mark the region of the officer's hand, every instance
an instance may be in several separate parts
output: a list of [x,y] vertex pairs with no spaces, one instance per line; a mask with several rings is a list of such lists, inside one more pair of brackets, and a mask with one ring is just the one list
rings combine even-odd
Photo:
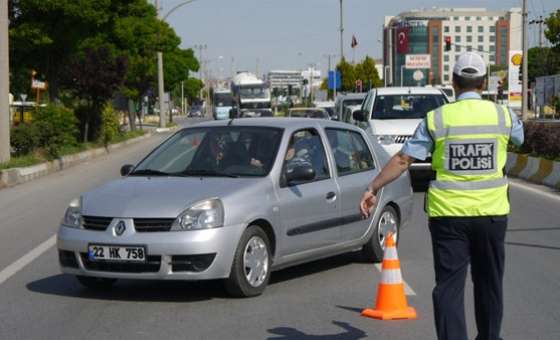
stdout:
[[371,212],[377,203],[377,199],[376,195],[375,195],[369,191],[365,191],[363,195],[360,204],[360,209],[361,213],[364,218],[368,218],[370,216]]

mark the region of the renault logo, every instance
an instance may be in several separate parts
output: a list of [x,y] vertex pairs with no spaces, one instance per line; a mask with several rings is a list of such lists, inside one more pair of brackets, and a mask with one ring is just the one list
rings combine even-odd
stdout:
[[114,229],[117,236],[121,236],[125,231],[126,230],[126,226],[124,221],[120,220],[117,224]]

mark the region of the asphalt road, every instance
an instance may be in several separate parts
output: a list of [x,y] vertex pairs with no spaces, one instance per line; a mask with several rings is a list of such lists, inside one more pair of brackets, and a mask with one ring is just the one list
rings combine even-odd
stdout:
[[[374,303],[376,286],[381,274],[373,265],[359,262],[350,254],[287,269],[273,274],[272,281],[263,296],[249,299],[234,299],[226,297],[219,282],[150,282],[120,281],[111,292],[98,293],[85,290],[70,276],[60,274],[55,247],[50,248],[0,284],[0,339],[272,339],[434,339],[431,292],[434,283],[430,242],[425,215],[422,211],[423,193],[415,193],[414,223],[402,232],[399,249],[404,278],[412,290],[408,303],[416,308],[419,316],[418,320],[396,321],[379,321],[360,317],[360,311]],[[560,339],[560,194],[542,192],[542,188],[525,187],[515,183],[511,189],[513,211],[507,236],[507,252],[505,286],[505,314],[503,328],[503,339]],[[0,191],[0,273],[25,260],[25,255],[54,235],[67,203],[82,192],[118,176],[120,165],[138,160],[165,137],[161,135],[89,162],[32,182]],[[475,336],[471,283],[467,282],[467,314],[471,339]]]

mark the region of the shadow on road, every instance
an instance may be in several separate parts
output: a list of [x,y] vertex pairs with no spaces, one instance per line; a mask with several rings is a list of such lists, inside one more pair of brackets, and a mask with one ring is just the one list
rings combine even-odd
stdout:
[[526,247],[537,248],[555,250],[560,250],[560,247],[556,246],[545,245],[535,244],[526,243],[518,242],[514,242],[506,241],[505,244],[508,245]]
[[193,302],[210,300],[214,298],[226,298],[227,296],[220,281],[201,281],[197,282],[175,281],[149,281],[127,280],[119,280],[112,289],[105,291],[95,291],[81,286],[73,276],[64,274],[59,274],[28,283],[27,288],[32,292],[44,294],[78,298],[91,299],[121,301],[164,302]]
[[273,272],[270,280],[270,284],[280,283],[286,281],[304,277],[310,275],[312,275],[345,266],[350,264],[359,262],[359,256],[355,253],[348,253],[308,263],[303,264],[293,267],[288,268],[275,272]]
[[269,340],[319,340],[323,339],[340,340],[356,340],[366,338],[367,334],[363,331],[357,328],[356,328],[345,322],[333,321],[332,323],[345,330],[343,332],[339,333],[323,335],[311,335],[290,327],[279,327],[267,330],[270,333],[275,335],[267,339]]

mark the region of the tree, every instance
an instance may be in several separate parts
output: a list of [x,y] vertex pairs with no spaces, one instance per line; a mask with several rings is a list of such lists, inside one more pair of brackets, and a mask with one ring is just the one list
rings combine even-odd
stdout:
[[560,8],[553,13],[545,20],[545,25],[548,27],[545,31],[545,35],[547,39],[551,42],[557,51],[560,50]]
[[341,73],[342,83],[341,90],[344,91],[350,92],[354,91],[355,87],[355,81],[356,79],[354,66],[346,61],[343,57],[341,61],[337,66],[337,70]]
[[49,83],[49,92],[51,99],[57,99],[60,89],[60,84],[66,73],[66,67],[79,49],[79,44],[108,22],[109,13],[106,9],[112,0],[10,0],[10,59],[12,63],[14,72],[29,74],[32,69],[44,74],[46,79]]
[[68,87],[78,96],[86,100],[87,106],[87,110],[83,110],[80,119],[82,127],[81,130],[84,142],[97,139],[101,122],[101,112],[104,105],[108,100],[112,98],[117,89],[122,85],[127,69],[127,63],[126,58],[121,56],[115,57],[107,46],[95,48],[88,48],[84,51],[83,55],[75,57],[68,67],[69,78],[67,80]]
[[355,66],[355,78],[361,80],[363,84],[364,89],[369,89],[377,87],[383,86],[383,83],[379,76],[379,75],[375,66],[375,61],[367,55],[364,60],[360,63]]
[[542,47],[535,47],[528,50],[528,65],[529,81],[534,82],[536,77],[551,75],[557,74],[560,70],[560,55],[550,48]]

